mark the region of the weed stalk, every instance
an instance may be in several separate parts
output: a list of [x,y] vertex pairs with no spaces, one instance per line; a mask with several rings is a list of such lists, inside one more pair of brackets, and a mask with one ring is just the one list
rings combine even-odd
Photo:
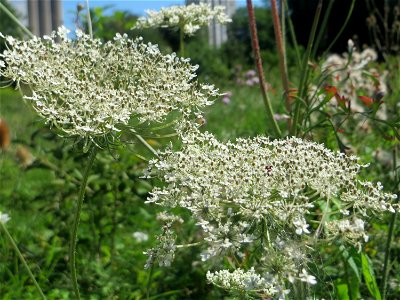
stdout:
[[249,18],[250,31],[251,35],[252,45],[259,81],[261,92],[264,102],[266,108],[267,116],[272,122],[272,129],[276,137],[280,137],[281,133],[280,129],[274,117],[273,109],[271,103],[267,90],[263,68],[257,32],[256,22],[252,0],[247,0],[247,7]]

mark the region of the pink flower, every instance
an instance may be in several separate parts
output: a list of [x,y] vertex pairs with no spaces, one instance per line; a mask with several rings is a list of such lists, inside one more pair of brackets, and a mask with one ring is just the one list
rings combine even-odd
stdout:
[[230,91],[228,91],[223,94],[222,102],[225,104],[229,104],[231,101],[230,97],[232,96],[232,92]]
[[250,79],[246,80],[245,84],[248,86],[253,86],[254,84],[254,83],[253,79]]

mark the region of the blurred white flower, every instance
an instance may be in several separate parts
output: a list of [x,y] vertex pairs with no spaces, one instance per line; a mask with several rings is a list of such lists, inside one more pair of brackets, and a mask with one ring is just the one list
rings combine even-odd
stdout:
[[133,237],[137,242],[141,243],[142,242],[148,241],[149,237],[147,236],[149,235],[143,232],[135,232],[133,233]]
[[0,210],[0,223],[4,224],[7,223],[10,219],[9,215],[5,213],[2,213]]
[[314,285],[317,283],[315,276],[308,274],[307,270],[306,269],[302,269],[302,273],[300,273],[299,277],[302,282],[305,282],[309,284]]

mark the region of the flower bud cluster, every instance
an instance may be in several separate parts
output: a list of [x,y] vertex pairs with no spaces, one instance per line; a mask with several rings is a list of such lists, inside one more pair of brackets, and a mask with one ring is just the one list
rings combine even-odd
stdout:
[[146,10],[148,17],[140,17],[133,29],[149,28],[156,27],[181,28],[186,35],[192,35],[202,27],[208,25],[215,18],[217,22],[223,24],[230,22],[232,21],[225,13],[225,7],[221,6],[216,6],[212,8],[210,4],[201,3],[197,4],[192,3],[192,4],[185,6],[172,6],[167,8],[163,8],[159,11]]
[[113,41],[103,43],[98,39],[92,39],[81,31],[76,31],[76,39],[72,40],[68,36],[68,30],[61,26],[58,31],[42,38],[35,37],[27,41],[16,40],[10,36],[5,37],[7,48],[0,57],[0,74],[17,82],[29,85],[32,90],[32,95],[23,97],[31,102],[35,110],[50,124],[61,129],[65,134],[90,137],[120,130],[121,125],[127,125],[130,120],[136,119],[140,122],[162,122],[171,111],[179,111],[184,118],[203,107],[212,103],[209,98],[218,95],[213,86],[194,82],[196,67],[190,64],[188,59],[178,58],[175,54],[163,55],[156,45],[143,43],[141,38],[132,41],[125,35],[117,34]]

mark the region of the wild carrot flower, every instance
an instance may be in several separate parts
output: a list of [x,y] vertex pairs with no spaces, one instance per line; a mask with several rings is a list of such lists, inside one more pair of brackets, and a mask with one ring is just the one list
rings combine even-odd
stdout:
[[193,81],[197,67],[190,64],[188,59],[179,58],[174,54],[162,55],[157,46],[143,43],[142,39],[131,40],[125,35],[116,34],[113,41],[103,43],[98,39],[92,39],[81,31],[77,30],[75,40],[70,39],[66,27],[60,27],[58,31],[42,38],[35,37],[27,41],[19,41],[10,36],[5,37],[8,49],[2,54],[0,74],[17,82],[29,85],[33,93],[24,97],[49,124],[60,129],[66,134],[86,138],[119,131],[133,119],[139,122],[163,122],[170,111],[179,111],[185,120],[194,112],[211,103],[209,98],[218,94],[212,85],[200,84]]
[[4,224],[7,223],[10,219],[9,215],[5,213],[2,213],[0,210],[0,223]]
[[222,6],[215,6],[213,9],[210,4],[201,3],[197,4],[192,3],[192,4],[185,6],[172,6],[167,8],[163,8],[159,11],[146,10],[148,17],[140,17],[133,29],[150,28],[154,27],[175,28],[182,28],[185,35],[192,35],[202,27],[208,25],[214,18],[219,23],[224,24],[232,21],[225,13],[225,8]]
[[256,273],[254,267],[247,271],[246,271],[239,268],[231,272],[227,270],[222,270],[214,272],[208,272],[206,276],[208,281],[213,284],[233,293],[237,293],[239,295],[243,295],[243,291],[244,292],[249,295],[256,294],[262,294],[265,296],[274,296],[279,293],[279,289],[273,279],[271,281],[271,276],[268,274],[264,277]]
[[[390,202],[396,196],[383,191],[380,183],[375,184],[361,180],[358,176],[359,170],[367,166],[358,163],[358,158],[329,150],[322,145],[297,138],[272,141],[265,137],[258,137],[250,139],[239,138],[234,142],[221,143],[208,133],[197,133],[183,138],[184,145],[180,151],[167,150],[161,154],[161,158],[151,161],[147,176],[158,176],[167,184],[162,188],[154,188],[148,201],[167,207],[182,207],[188,209],[204,232],[204,240],[207,246],[202,255],[203,260],[220,259],[226,255],[243,256],[246,249],[253,253],[258,249],[260,257],[257,269],[264,273],[274,271],[276,281],[281,282],[290,278],[315,284],[315,278],[306,272],[307,256],[311,248],[320,242],[338,239],[357,244],[366,239],[365,226],[368,213],[375,212],[394,211],[394,207]],[[347,226],[353,230],[344,230]]]

